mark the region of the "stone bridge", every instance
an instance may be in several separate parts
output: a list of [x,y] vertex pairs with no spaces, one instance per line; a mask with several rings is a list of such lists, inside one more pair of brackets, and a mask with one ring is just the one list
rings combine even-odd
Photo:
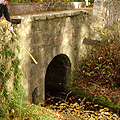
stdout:
[[[13,18],[13,22],[15,21],[18,23],[16,29],[20,36],[21,53],[20,53],[19,57],[21,60],[21,67],[23,71],[24,75],[23,80],[24,87],[24,91],[27,97],[26,102],[31,102],[38,103],[45,100],[45,95],[47,90],[53,93],[61,91],[68,92],[72,88],[73,78],[74,78],[73,71],[75,69],[86,59],[88,59],[88,56],[94,52],[98,47],[101,43],[99,33],[96,31],[102,27],[103,23],[110,25],[113,24],[114,20],[118,21],[119,11],[115,5],[111,7],[113,4],[104,3],[102,0],[95,0],[94,15],[83,10],[70,10],[51,12],[32,15],[16,16],[18,17]],[[24,48],[24,45],[29,50],[36,60],[37,60],[38,64],[35,64],[29,55]],[[111,12],[109,9],[112,8]],[[99,14],[100,17],[96,16]],[[98,12],[101,11],[103,12]]]
[[[24,75],[23,82],[25,89],[25,93],[27,97],[28,97],[27,102],[32,102],[37,103],[45,100],[45,93],[47,90],[56,91],[66,91],[66,92],[71,89],[73,76],[72,71],[78,66],[79,62],[81,62],[88,57],[89,53],[90,55],[93,48],[95,50],[98,44],[96,44],[96,38],[98,38],[98,34],[95,34],[95,26],[96,28],[101,25],[100,24],[96,18],[91,14],[86,11],[80,10],[66,10],[68,11],[56,12],[52,12],[43,14],[28,16],[23,16],[15,18],[13,20],[18,19],[19,22],[17,30],[18,30],[20,36],[20,40],[22,44],[21,47],[22,45],[21,53],[19,57],[21,60],[21,67],[23,71]],[[29,55],[23,47],[23,45],[28,48],[31,53],[34,57],[37,60],[38,64],[35,64],[32,60]]]

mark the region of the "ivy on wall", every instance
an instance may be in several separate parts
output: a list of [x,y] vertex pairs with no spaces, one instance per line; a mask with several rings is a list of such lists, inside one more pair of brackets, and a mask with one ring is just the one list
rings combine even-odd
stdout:
[[1,22],[0,23],[0,118],[4,118],[3,117],[10,119],[8,118],[12,118],[12,113],[14,110],[14,116],[16,111],[17,114],[20,113],[20,109],[19,109],[22,103],[23,90],[23,86],[21,80],[23,75],[22,71],[19,67],[20,63],[20,61],[18,57],[18,53],[20,52],[20,48],[18,44],[14,41],[17,41],[14,39],[19,39],[12,35],[8,28],[9,28],[9,24],[7,21],[3,21]]

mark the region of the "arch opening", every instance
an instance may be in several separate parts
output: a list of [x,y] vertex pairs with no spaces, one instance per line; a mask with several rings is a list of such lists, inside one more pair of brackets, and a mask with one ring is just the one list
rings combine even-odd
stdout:
[[68,59],[67,55],[63,54],[58,54],[60,55],[55,56],[50,63],[47,68],[45,79],[45,98],[47,98],[49,94],[50,95],[56,95],[61,92],[66,92],[69,86],[69,83],[72,83],[70,82],[71,80],[71,64],[69,58]]

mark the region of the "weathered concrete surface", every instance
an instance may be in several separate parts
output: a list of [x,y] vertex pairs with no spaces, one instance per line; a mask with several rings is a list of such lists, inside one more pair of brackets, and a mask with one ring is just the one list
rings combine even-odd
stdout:
[[[99,35],[100,34],[96,34],[95,29],[96,27],[100,27],[100,22],[91,14],[85,11],[75,10],[71,10],[67,11],[54,13],[49,13],[23,17],[19,18],[20,20],[21,18],[21,24],[17,26],[19,26],[18,31],[20,36],[21,36],[20,40],[29,50],[38,62],[37,66],[34,62],[33,62],[28,54],[25,50],[26,49],[22,49],[21,54],[19,57],[22,61],[21,66],[22,69],[24,74],[23,82],[25,89],[25,93],[28,98],[27,102],[32,102],[32,99],[37,102],[44,101],[45,97],[45,78],[47,70],[48,67],[52,60],[58,55],[64,54],[69,60],[71,64],[71,73],[74,68],[78,66],[78,62],[81,61],[81,62],[88,57],[89,54],[91,54],[91,50],[95,49],[94,45],[88,44],[84,41],[87,40],[90,42],[90,40],[94,40],[98,39]],[[66,85],[70,86],[71,82],[72,83],[72,79],[71,81],[66,81]],[[72,73],[71,76],[72,78]]]
[[93,14],[97,16],[102,18],[103,19],[103,23],[106,25],[111,25],[115,23],[116,22],[120,21],[120,6],[119,1],[115,0],[95,0],[94,3],[93,10]]
[[16,15],[25,14],[29,14],[38,13],[42,11],[61,10],[73,9],[86,7],[86,6],[85,2],[41,2],[39,3],[26,3],[12,4],[8,4],[8,8],[10,13],[10,15]]

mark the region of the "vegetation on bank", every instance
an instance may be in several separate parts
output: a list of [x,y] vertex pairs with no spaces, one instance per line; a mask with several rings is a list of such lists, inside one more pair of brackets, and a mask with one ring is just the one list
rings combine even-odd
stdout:
[[120,109],[120,60],[120,48],[119,33],[118,24],[115,24],[115,25],[104,28],[101,32],[100,30],[101,38],[103,42],[99,48],[96,49],[98,50],[93,51],[93,54],[89,56],[89,59],[85,60],[84,61],[82,65],[79,65],[79,68],[75,70],[75,73],[74,73],[76,77],[74,83],[75,81],[75,86],[76,90],[73,92],[76,92],[74,93],[81,97],[86,97],[96,103],[106,106],[115,110]]
[[1,21],[3,22],[0,22],[0,119],[4,118],[8,119],[9,117],[12,113],[13,112],[15,113],[14,116],[18,114],[21,114],[20,111],[23,100],[22,101],[23,91],[23,86],[21,82],[22,77],[23,75],[22,71],[19,67],[20,63],[20,61],[17,54],[20,52],[20,47],[15,41],[15,39],[19,40],[13,36],[12,35],[8,29],[8,27],[11,25],[7,22],[5,21]]

